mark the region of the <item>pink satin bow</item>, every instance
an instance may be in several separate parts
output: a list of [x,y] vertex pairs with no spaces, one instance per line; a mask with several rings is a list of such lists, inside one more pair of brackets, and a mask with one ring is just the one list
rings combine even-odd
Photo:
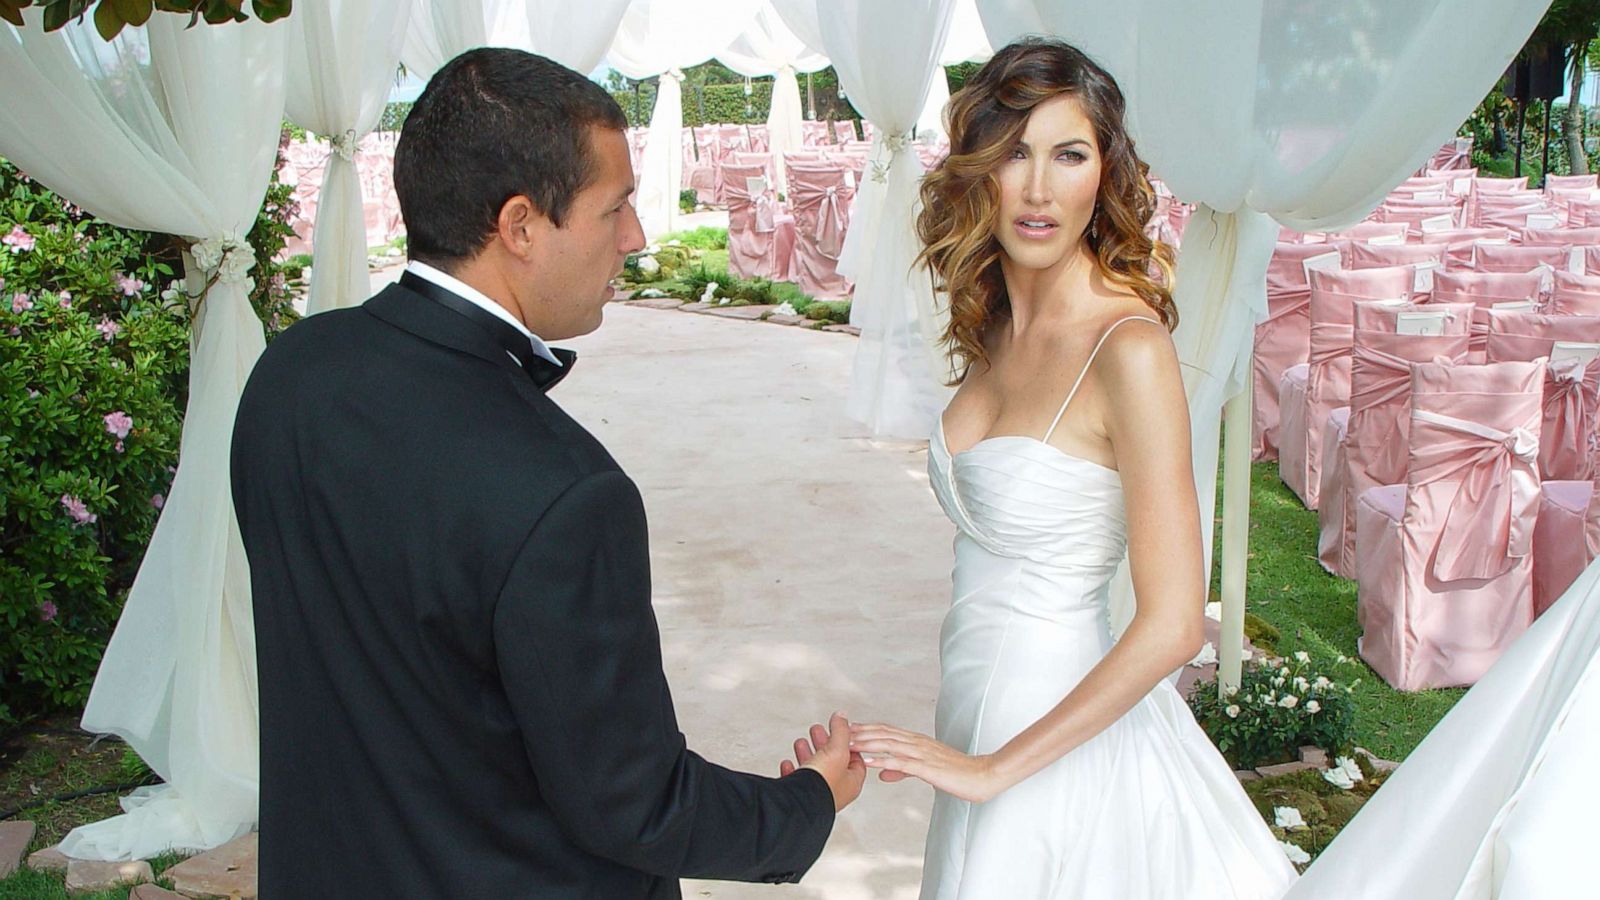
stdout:
[[1413,484],[1460,479],[1460,487],[1451,501],[1439,537],[1432,574],[1441,581],[1493,578],[1529,554],[1540,487],[1536,466],[1539,454],[1539,435],[1520,426],[1507,433],[1475,422],[1421,409],[1412,410]]

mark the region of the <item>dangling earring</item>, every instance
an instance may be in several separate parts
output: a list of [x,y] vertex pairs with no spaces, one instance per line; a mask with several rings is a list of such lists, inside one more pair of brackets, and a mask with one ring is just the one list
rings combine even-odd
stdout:
[[1098,234],[1097,225],[1099,208],[1097,204],[1091,218],[1091,223],[1089,229],[1089,237],[1092,239],[1098,239]]

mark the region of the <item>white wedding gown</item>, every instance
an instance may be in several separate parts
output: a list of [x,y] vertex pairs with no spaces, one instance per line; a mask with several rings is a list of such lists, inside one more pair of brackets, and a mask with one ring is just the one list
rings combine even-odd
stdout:
[[[922,900],[1267,900],[1280,897],[1295,878],[1295,869],[1171,683],[1163,681],[1117,722],[1038,773],[981,805],[937,793],[927,838]],[[941,632],[942,681],[936,716],[937,739],[967,753],[991,753],[1055,707],[1104,656],[1113,644],[1106,609],[1109,582],[1126,550],[1124,507],[1119,472],[1060,451],[1042,437],[994,436],[952,457],[941,424],[930,446],[929,472],[940,505],[957,526],[952,603]],[[1064,413],[1083,378],[1081,373],[1060,409]]]

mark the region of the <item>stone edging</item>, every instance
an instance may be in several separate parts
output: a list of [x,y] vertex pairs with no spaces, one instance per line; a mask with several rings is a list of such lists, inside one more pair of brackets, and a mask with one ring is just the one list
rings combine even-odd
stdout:
[[859,337],[860,330],[853,325],[832,323],[827,324],[801,316],[775,315],[769,314],[778,306],[767,305],[728,306],[699,302],[692,303],[669,297],[629,299],[624,295],[616,295],[612,301],[629,306],[660,310],[673,310],[731,319],[797,327],[808,330],[847,334]]

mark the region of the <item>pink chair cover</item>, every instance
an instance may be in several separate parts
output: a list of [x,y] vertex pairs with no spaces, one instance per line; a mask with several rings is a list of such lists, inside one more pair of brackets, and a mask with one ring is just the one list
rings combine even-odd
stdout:
[[1582,199],[1572,199],[1567,202],[1567,225],[1571,228],[1579,228],[1600,226],[1600,198],[1586,200]]
[[1413,364],[1408,473],[1406,484],[1381,486],[1362,493],[1357,507],[1358,617],[1364,634],[1358,644],[1362,657],[1394,688],[1409,690],[1472,684],[1533,621],[1531,540],[1540,492],[1537,461],[1543,363],[1510,362],[1478,366],[1441,362]]
[[1446,142],[1433,156],[1427,165],[1425,171],[1465,169],[1471,165],[1471,153],[1473,142],[1471,137],[1454,139]]
[[788,175],[788,202],[795,219],[795,241],[788,272],[805,291],[816,296],[842,296],[850,292],[851,284],[837,273],[838,254],[842,248],[848,224],[848,211],[855,189],[854,175],[841,164],[795,164],[790,165]]
[[1405,223],[1413,231],[1420,232],[1422,228],[1422,221],[1444,215],[1449,215],[1456,226],[1462,225],[1464,216],[1460,208],[1449,206],[1430,205],[1417,207],[1407,206],[1391,206],[1386,204],[1379,209],[1381,221],[1389,223]]
[[858,139],[855,127],[854,122],[850,120],[842,120],[833,122],[833,127],[834,143],[854,142]]
[[1545,311],[1553,315],[1576,315],[1595,316],[1600,315],[1600,275],[1584,275],[1558,270],[1554,275],[1552,292]]
[[1447,247],[1439,244],[1375,244],[1353,241],[1349,246],[1349,269],[1358,270],[1399,266],[1415,266],[1432,264],[1436,269],[1443,269]]
[[804,145],[813,146],[829,142],[829,135],[828,122],[808,121],[802,122],[802,141]]
[[726,163],[722,166],[729,216],[729,271],[740,278],[758,277],[773,280],[781,280],[787,277],[787,259],[780,261],[776,258],[777,203],[770,187],[756,194],[750,193],[748,179],[765,178],[765,171],[761,166]]
[[1596,483],[1588,481],[1547,481],[1543,482],[1533,538],[1533,591],[1535,614],[1540,615],[1562,596],[1581,573],[1600,553],[1600,530],[1591,527],[1600,517],[1600,498],[1595,497]]
[[[1600,358],[1583,365],[1570,358],[1549,363],[1542,401],[1542,440],[1539,460],[1541,476],[1552,480],[1591,479],[1600,474],[1596,467],[1596,457],[1600,452]],[[1528,361],[1550,357],[1557,341],[1600,344],[1600,316],[1552,316],[1533,313],[1491,311],[1486,357],[1490,361]]]
[[1390,222],[1364,221],[1338,232],[1328,234],[1329,240],[1347,240],[1362,241],[1374,238],[1393,237],[1407,238],[1410,234],[1410,226],[1405,222]]
[[1527,190],[1528,180],[1527,175],[1514,178],[1484,177],[1477,178],[1474,185],[1475,191],[1480,194],[1503,194]]
[[[1468,348],[1472,304],[1393,305],[1358,301],[1356,305],[1351,358],[1351,391],[1343,428],[1330,428],[1325,432],[1319,505],[1319,562],[1330,572],[1348,578],[1356,578],[1355,533],[1355,499],[1368,488],[1405,481],[1411,363],[1442,357],[1464,363]],[[1402,335],[1397,333],[1399,313],[1436,312],[1445,314],[1445,335]],[[1341,410],[1335,410],[1333,420],[1340,418]]]
[[1351,271],[1313,271],[1310,276],[1309,344],[1303,408],[1295,413],[1294,420],[1304,432],[1291,436],[1287,430],[1290,414],[1281,408],[1279,471],[1283,480],[1309,509],[1316,509],[1320,487],[1323,432],[1329,414],[1337,407],[1348,405],[1353,304],[1357,300],[1407,300],[1414,279],[1411,267],[1393,267]]
[[1556,190],[1575,189],[1584,189],[1593,190],[1600,187],[1600,176],[1593,174],[1586,175],[1546,175],[1543,187],[1546,192],[1550,193]]
[[1528,272],[1542,265],[1558,270],[1567,268],[1570,254],[1570,245],[1518,246],[1477,242],[1473,269],[1480,272]]
[[1520,242],[1524,247],[1539,246],[1577,246],[1600,245],[1600,227],[1584,227],[1582,228],[1527,228],[1521,234]]
[[1489,313],[1495,303],[1537,301],[1543,284],[1540,272],[1496,273],[1461,271],[1435,274],[1433,302],[1440,303],[1468,302],[1474,304],[1471,349],[1473,361],[1481,361],[1485,350],[1489,324]]
[[1278,458],[1279,383],[1284,371],[1292,366],[1309,361],[1309,286],[1303,264],[1305,259],[1337,251],[1337,245],[1321,244],[1279,243],[1269,264],[1267,275],[1268,318],[1255,328],[1252,374],[1253,393],[1252,458],[1258,461],[1270,461]]

